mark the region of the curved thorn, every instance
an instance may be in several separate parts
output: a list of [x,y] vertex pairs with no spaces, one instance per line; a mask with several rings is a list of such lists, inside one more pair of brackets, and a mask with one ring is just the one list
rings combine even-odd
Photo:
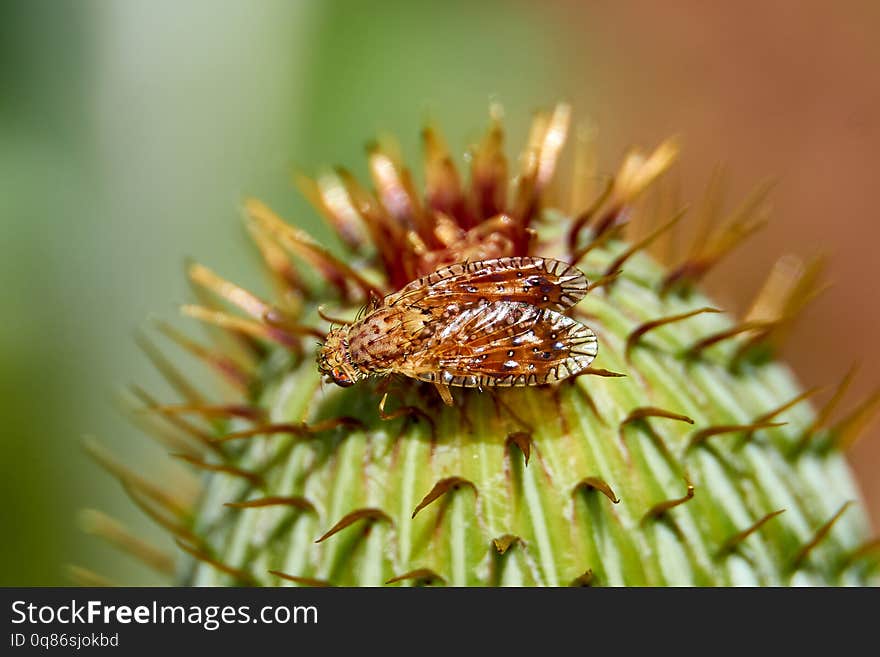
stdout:
[[312,435],[327,431],[343,426],[360,429],[365,428],[365,424],[359,419],[348,416],[343,416],[336,418],[332,418],[309,425],[304,422],[300,423],[282,423],[261,425],[245,430],[230,433],[213,439],[215,443],[222,443],[230,441],[264,435],[289,434],[300,436]]
[[173,575],[175,569],[173,556],[138,537],[120,522],[106,514],[96,510],[86,509],[80,513],[80,525],[85,532],[104,540],[161,574],[168,576]]
[[[181,314],[205,323],[236,333],[259,339],[273,341],[290,349],[298,347],[298,339],[293,330],[282,330],[276,324],[233,316],[225,312],[191,304],[186,304],[180,307]],[[307,334],[314,335],[317,330],[298,327],[299,334]],[[272,311],[267,311],[267,316]]]
[[748,332],[764,330],[772,326],[773,322],[757,321],[755,322],[744,322],[729,328],[710,335],[698,341],[688,348],[682,354],[684,358],[696,358],[706,349],[728,339]]
[[623,273],[623,269],[611,270],[609,267],[609,272],[594,281],[589,283],[587,287],[587,293],[589,293],[596,289],[604,287],[610,287]]
[[638,252],[646,248],[656,239],[664,233],[674,227],[684,216],[687,211],[686,209],[682,209],[669,221],[656,229],[644,238],[627,249],[623,253],[613,260],[611,264],[607,267],[604,276],[607,277],[620,270],[627,261]]
[[272,307],[264,313],[261,319],[268,325],[271,337],[284,345],[283,339],[292,341],[291,336],[296,336],[300,337],[307,336],[314,337],[320,340],[326,339],[326,332],[314,327],[298,323],[291,320],[284,312],[277,308]]
[[[213,444],[212,438],[208,433],[190,422],[178,416],[160,412],[159,416],[168,424],[197,440],[202,445],[212,450],[222,458],[226,457],[216,444]],[[140,415],[145,411],[152,411],[160,406],[157,400],[150,395],[144,390],[138,386],[134,385],[129,387],[130,393],[140,401],[147,408],[143,409],[139,408],[132,411]],[[191,449],[185,449],[184,452],[191,453]]]
[[617,504],[621,501],[615,494],[613,490],[606,481],[598,477],[586,477],[576,484],[572,491],[572,497],[580,490],[584,489],[587,491],[596,490],[604,494],[613,504]]
[[137,491],[156,504],[177,517],[186,517],[190,514],[188,506],[168,492],[150,482],[112,457],[110,453],[93,440],[86,439],[83,443],[84,448],[88,455],[102,468],[118,480],[124,487]]
[[351,512],[347,514],[322,536],[315,540],[315,543],[320,543],[324,541],[348,526],[362,519],[366,520],[370,523],[378,521],[386,521],[393,525],[393,521],[389,515],[380,509],[376,508],[363,508]]
[[462,486],[470,486],[477,494],[477,487],[471,482],[463,478],[454,476],[445,478],[437,482],[416,507],[413,512],[411,518],[415,518],[420,511],[439,498],[449,492],[457,490]]
[[227,474],[245,479],[253,486],[258,487],[263,486],[263,478],[258,474],[238,467],[230,464],[213,464],[187,454],[171,454],[172,457],[182,460],[199,469]]
[[597,236],[590,242],[580,249],[572,253],[569,264],[576,266],[579,262],[585,258],[587,254],[596,249],[602,247],[613,238],[617,236],[619,230],[605,230],[602,234]]
[[578,250],[577,245],[580,233],[589,223],[601,207],[607,200],[610,196],[613,187],[614,179],[611,177],[606,180],[603,189],[590,206],[575,219],[568,232],[567,239],[567,245],[569,253],[573,255],[569,260],[574,263],[574,255]]
[[700,430],[694,433],[686,446],[685,451],[689,450],[701,444],[711,437],[729,433],[746,432],[750,434],[756,430],[774,428],[788,424],[784,422],[764,422],[756,422],[745,425],[720,425],[708,427]]
[[268,570],[269,573],[279,578],[293,582],[303,586],[314,587],[332,587],[336,585],[326,580],[317,579],[313,578],[296,576],[285,573],[281,571],[273,570]]
[[588,367],[579,371],[576,376],[589,375],[604,377],[618,378],[627,376],[627,374],[612,371],[605,369],[597,369]]
[[385,405],[387,401],[388,394],[386,391],[380,401],[379,406],[379,414],[381,419],[385,421],[389,421],[397,419],[403,416],[418,417],[426,421],[429,425],[431,430],[432,440],[436,437],[436,426],[432,417],[423,410],[415,406],[402,406],[389,413],[385,412]]
[[792,449],[791,456],[796,456],[803,452],[816,434],[827,422],[842,399],[849,388],[855,376],[859,369],[860,365],[858,362],[852,364],[836,387],[831,397],[822,407],[816,415],[815,419],[803,433],[798,441]]
[[859,560],[872,557],[880,564],[880,537],[869,540],[853,550],[841,561],[840,572],[846,570]]
[[435,580],[445,585],[446,580],[431,569],[425,568],[419,568],[397,576],[392,577],[385,582],[386,585],[412,579],[429,586]]
[[165,322],[156,322],[156,328],[172,341],[199,360],[205,363],[220,374],[228,381],[240,390],[245,391],[251,386],[251,377],[240,365],[228,357],[215,353],[206,347],[188,338]]
[[518,536],[510,534],[505,534],[492,540],[492,544],[498,554],[503,556],[513,545],[523,545],[524,543],[523,539]]
[[782,413],[814,395],[822,390],[822,387],[813,387],[799,394],[787,402],[764,414],[755,419],[755,422],[765,422],[773,419]]
[[587,569],[584,573],[580,575],[571,581],[569,585],[571,587],[592,587],[595,578],[592,569]]
[[630,357],[630,353],[635,346],[645,334],[654,329],[664,325],[680,321],[705,313],[718,313],[723,312],[719,309],[710,307],[704,307],[695,310],[654,320],[640,324],[628,336],[626,341],[625,352],[626,359],[629,363]]
[[746,529],[733,535],[722,544],[714,556],[717,558],[721,558],[738,549],[741,543],[751,535],[757,531],[765,524],[772,519],[783,513],[786,509],[781,509],[769,513],[765,515]]
[[646,524],[648,521],[657,519],[666,514],[669,510],[685,503],[694,497],[695,489],[690,481],[686,480],[687,489],[686,494],[682,497],[664,501],[654,505],[645,513],[641,520],[642,525]]
[[832,441],[832,447],[844,451],[849,450],[858,440],[880,410],[880,389],[877,389],[852,410],[831,429]]
[[657,417],[671,419],[684,422],[693,425],[695,421],[688,416],[676,413],[656,407],[646,406],[644,407],[638,407],[629,413],[620,423],[621,428],[630,423],[651,417]]
[[76,586],[90,588],[112,588],[119,587],[120,584],[87,568],[73,564],[69,564],[65,568],[68,579],[72,581]]
[[255,586],[259,584],[253,575],[247,571],[228,565],[197,548],[188,545],[183,541],[175,538],[175,542],[179,548],[198,560],[203,562],[213,567],[223,573],[232,577],[237,581],[249,586]]
[[218,417],[226,418],[234,417],[252,420],[260,420],[265,414],[265,408],[240,404],[217,404],[189,403],[187,404],[172,404],[151,406],[148,410],[165,415],[194,414],[209,418]]
[[524,457],[524,462],[527,467],[528,465],[531,451],[532,437],[530,433],[524,432],[513,432],[508,435],[505,442],[506,446],[514,445],[520,450]]
[[792,560],[789,569],[792,572],[797,571],[812,551],[819,543],[826,538],[835,524],[850,506],[854,505],[854,501],[850,500],[842,505],[833,515],[831,518],[818,528],[813,536],[796,554]]
[[353,323],[351,320],[347,320],[333,317],[326,314],[324,305],[319,305],[316,310],[319,317],[325,321],[331,324],[344,326],[349,325]]
[[161,352],[145,335],[138,331],[135,335],[135,342],[151,362],[155,368],[169,384],[177,392],[188,401],[192,403],[199,403],[205,400],[195,387]]
[[224,503],[224,506],[237,509],[245,509],[266,507],[273,506],[290,506],[306,512],[316,513],[315,507],[307,498],[300,496],[269,496],[240,502],[230,502]]

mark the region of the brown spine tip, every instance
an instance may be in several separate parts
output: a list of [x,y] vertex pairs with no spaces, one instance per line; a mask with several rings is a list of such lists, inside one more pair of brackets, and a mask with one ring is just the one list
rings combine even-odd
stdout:
[[243,365],[222,354],[216,353],[204,346],[190,339],[165,322],[157,322],[155,327],[173,342],[199,360],[203,362],[216,371],[234,386],[243,392],[248,390],[252,381],[252,373],[246,370]]
[[269,573],[281,579],[293,582],[299,585],[309,587],[332,587],[335,585],[326,580],[292,575],[276,570],[268,570]]
[[205,541],[190,530],[188,520],[182,520],[172,514],[165,508],[158,504],[141,490],[127,484],[123,483],[123,489],[134,504],[146,515],[158,525],[168,531],[171,535],[193,544],[201,544]]
[[335,534],[356,522],[360,520],[366,520],[370,524],[379,521],[384,521],[393,525],[393,521],[389,515],[382,510],[377,508],[361,508],[347,514],[322,536],[315,540],[315,543],[321,543]]
[[338,318],[327,314],[325,307],[323,305],[319,305],[316,310],[319,317],[323,320],[333,325],[338,325],[343,326],[353,324],[352,320]]
[[831,429],[831,445],[838,450],[847,451],[855,444],[875,418],[880,410],[880,388],[878,388],[835,425]]
[[281,315],[276,309],[270,309],[260,316],[259,321],[234,316],[227,313],[196,305],[189,304],[181,306],[181,314],[197,320],[223,329],[235,334],[266,341],[272,341],[292,350],[299,350],[299,337],[304,336],[312,336],[322,340],[326,335],[318,329],[288,322],[284,323],[279,319],[273,322],[272,318]]
[[641,520],[641,524],[645,526],[649,521],[658,519],[666,514],[670,510],[685,503],[693,498],[695,493],[695,487],[688,481],[686,481],[687,489],[686,494],[682,497],[664,501],[654,505],[645,513]]
[[263,479],[259,474],[230,464],[216,464],[207,462],[199,458],[186,454],[172,454],[171,456],[179,459],[198,469],[214,472],[219,472],[244,479],[250,483],[253,487],[261,487],[263,484]]
[[680,321],[705,313],[718,313],[723,312],[716,308],[708,307],[704,307],[698,309],[683,313],[661,318],[640,324],[628,336],[626,341],[625,352],[626,358],[629,363],[631,350],[637,345],[645,334],[661,326]]
[[265,409],[244,404],[221,404],[191,403],[187,404],[170,404],[153,406],[151,410],[169,416],[193,414],[209,418],[241,418],[254,421],[262,419],[265,414]]
[[87,568],[73,564],[69,564],[65,568],[68,579],[76,586],[90,588],[115,588],[120,586],[120,584],[107,577]]
[[387,402],[388,393],[384,393],[379,404],[379,414],[381,419],[385,421],[389,421],[397,419],[404,416],[421,418],[427,422],[430,428],[432,437],[432,443],[436,438],[436,426],[433,418],[423,410],[415,406],[406,405],[400,407],[389,413],[385,411],[385,406]]
[[780,509],[767,514],[743,531],[736,533],[725,541],[718,550],[716,554],[716,558],[721,558],[738,549],[741,544],[751,535],[760,529],[767,522],[783,513],[786,509]]
[[680,210],[671,220],[657,228],[644,238],[627,249],[623,253],[613,260],[604,273],[604,277],[610,276],[616,272],[621,271],[624,264],[633,256],[637,253],[647,248],[659,237],[674,227],[684,216],[687,210]]
[[419,568],[391,578],[384,583],[388,585],[408,580],[415,580],[418,585],[430,585],[437,581],[441,584],[445,584],[446,580],[431,569],[425,568]]
[[703,351],[710,347],[745,333],[752,333],[765,330],[771,325],[766,322],[743,322],[732,327],[715,333],[701,339],[685,350],[682,355],[685,359],[694,359],[700,357]]
[[510,534],[505,534],[492,540],[492,545],[499,555],[504,555],[513,545],[521,545],[524,543],[521,537]]
[[200,403],[204,401],[204,397],[197,389],[162,353],[144,334],[138,331],[135,336],[136,343],[156,369],[175,391],[190,403]]
[[854,502],[851,500],[846,502],[835,512],[831,518],[818,528],[812,538],[801,548],[798,551],[792,559],[789,568],[790,572],[795,572],[801,567],[810,554],[830,533],[834,525]]
[[612,285],[623,273],[623,269],[616,269],[610,267],[608,271],[598,279],[588,284],[587,289],[587,294],[597,289],[605,287],[609,289]]
[[603,478],[592,477],[586,477],[576,484],[572,491],[572,497],[582,489],[586,491],[596,490],[604,494],[613,504],[617,504],[621,501],[615,494],[611,487]]
[[823,389],[819,387],[813,387],[799,394],[790,400],[755,419],[756,423],[766,422],[773,419],[803,401],[811,397]]
[[754,356],[759,357],[775,351],[782,345],[792,326],[805,307],[823,291],[828,288],[818,283],[825,265],[821,258],[816,258],[806,264],[799,258],[788,255],[778,259],[744,319],[745,322],[768,322],[767,328],[756,333],[739,346],[733,358],[732,366],[737,367],[739,363]]
[[234,432],[212,439],[216,443],[222,443],[265,435],[288,434],[298,436],[307,436],[314,435],[343,426],[355,429],[362,429],[366,426],[361,420],[347,415],[335,418],[331,418],[311,424],[304,423],[273,423],[256,426],[250,429]]
[[83,443],[83,447],[89,456],[102,468],[114,477],[128,490],[136,491],[173,515],[180,518],[189,516],[189,506],[169,492],[157,486],[119,462],[106,450],[93,440],[87,438]]
[[790,457],[796,457],[803,453],[815,436],[822,430],[845,395],[859,369],[859,363],[853,363],[837,385],[832,395],[819,411],[814,420],[804,432],[792,449]]
[[[139,386],[133,385],[128,387],[130,392],[145,408],[136,409],[138,413],[142,414],[146,411],[157,416],[170,426],[197,440],[202,446],[212,450],[222,457],[223,453],[217,446],[213,444],[213,440],[209,433],[201,428],[177,415],[165,413],[156,413],[155,409],[161,407],[157,400]],[[192,449],[184,449],[184,453],[192,453]]]
[[604,186],[602,190],[589,207],[575,218],[570,227],[566,238],[567,242],[568,251],[571,255],[569,261],[573,263],[576,262],[575,255],[578,251],[578,244],[580,240],[580,234],[585,227],[587,227],[592,219],[608,199],[613,188],[613,178],[609,178],[605,182]]
[[577,376],[586,375],[614,378],[626,377],[627,374],[612,371],[605,369],[598,369],[587,367],[578,372]]
[[196,559],[209,565],[239,582],[247,586],[257,586],[260,584],[251,573],[245,570],[231,566],[223,562],[211,555],[201,548],[188,545],[183,540],[175,539],[175,542],[178,547]]
[[622,427],[630,423],[651,417],[655,417],[671,419],[684,422],[693,425],[695,421],[688,416],[656,407],[647,406],[645,407],[638,407],[629,413],[620,423]]
[[870,560],[869,567],[876,568],[880,565],[880,537],[869,540],[850,552],[841,562],[840,571],[842,572],[862,560]]
[[[686,289],[697,282],[735,248],[747,238],[766,225],[765,213],[765,200],[772,186],[767,182],[749,196],[744,203],[716,228],[710,232],[708,223],[700,230],[688,256],[681,264],[668,273],[661,283],[660,294],[665,295],[675,289]],[[709,223],[714,213],[705,213],[704,216]]]
[[267,496],[265,497],[252,499],[240,502],[230,502],[224,503],[224,506],[237,509],[246,509],[267,507],[274,506],[289,506],[304,511],[312,513],[316,513],[315,505],[306,498],[301,496]]
[[743,425],[719,425],[707,427],[696,432],[692,435],[686,446],[687,451],[702,444],[708,439],[714,436],[731,433],[745,433],[750,434],[760,429],[766,429],[784,426],[786,422],[755,422]]
[[594,574],[592,570],[588,569],[582,574],[575,578],[570,582],[569,587],[590,587],[594,586]]
[[202,445],[195,446],[191,440],[189,433],[172,425],[166,417],[146,413],[144,408],[139,403],[135,404],[133,400],[120,393],[114,399],[114,405],[135,427],[141,430],[144,434],[167,450],[177,452],[189,453],[195,456],[201,456],[203,452]]
[[596,234],[592,240],[584,246],[572,253],[568,264],[575,266],[579,264],[591,251],[601,248],[614,238],[618,236],[620,230],[606,230],[601,234]]
[[84,510],[80,515],[80,523],[83,530],[106,541],[161,574],[168,576],[173,575],[175,569],[173,556],[133,534],[130,529],[117,520],[97,510]]
[[506,441],[505,440],[507,446],[515,445],[520,450],[523,455],[525,465],[528,466],[531,451],[532,441],[532,437],[530,433],[524,432],[515,432],[508,435]]
[[455,476],[439,480],[416,507],[413,512],[411,518],[415,518],[420,511],[442,496],[463,486],[470,486],[476,494],[477,491],[476,486],[471,482],[463,478]]

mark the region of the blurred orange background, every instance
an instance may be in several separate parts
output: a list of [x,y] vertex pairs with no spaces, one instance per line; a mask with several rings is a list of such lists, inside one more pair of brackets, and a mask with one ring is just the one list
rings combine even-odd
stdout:
[[[715,165],[726,164],[731,207],[767,178],[775,178],[772,223],[713,271],[707,282],[722,308],[743,313],[778,255],[826,253],[833,286],[807,308],[783,353],[806,387],[837,383],[854,361],[862,366],[842,409],[859,403],[880,384],[880,306],[874,282],[880,278],[877,155],[880,150],[880,4],[869,2],[524,2],[462,2],[229,0],[82,1],[10,0],[0,6],[0,297],[5,318],[0,324],[0,496],[0,527],[0,585],[64,584],[64,563],[100,564],[103,573],[131,584],[155,584],[157,579],[77,529],[77,511],[85,506],[103,508],[161,544],[169,543],[122,495],[118,486],[83,455],[79,438],[92,433],[127,462],[160,472],[167,462],[122,419],[110,403],[114,392],[134,381],[162,396],[159,378],[133,344],[133,332],[153,314],[176,320],[175,304],[187,298],[182,261],[191,255],[231,279],[260,290],[259,277],[238,220],[242,197],[258,195],[291,220],[321,235],[319,218],[293,188],[289,171],[342,163],[362,175],[364,143],[380,130],[399,134],[406,157],[417,159],[419,129],[429,116],[444,126],[450,145],[462,152],[484,128],[490,99],[506,106],[510,154],[521,144],[531,111],[563,99],[573,103],[576,120],[589,117],[598,127],[602,166],[610,173],[630,144],[653,147],[671,134],[681,135],[683,199],[698,202]],[[876,528],[880,526],[880,430],[876,422],[849,454]]]
[[[670,133],[683,136],[682,179],[686,199],[698,200],[713,165],[723,162],[730,179],[730,197],[733,204],[768,176],[778,181],[771,195],[773,210],[770,226],[753,237],[709,277],[709,287],[729,310],[744,311],[779,254],[828,255],[828,278],[834,285],[807,308],[782,354],[807,387],[837,383],[854,362],[861,368],[843,404],[846,409],[863,400],[880,386],[880,295],[874,285],[880,277],[877,243],[880,238],[880,182],[877,159],[880,154],[880,4],[868,2],[818,3],[786,2],[705,3],[704,2],[570,3],[577,20],[562,21],[573,44],[579,30],[588,24],[596,39],[588,57],[602,60],[578,81],[589,90],[576,105],[590,111],[607,135],[606,144],[618,148],[626,142],[654,144]],[[880,524],[880,429],[875,422],[849,454],[876,527]],[[572,69],[572,85],[579,78]]]

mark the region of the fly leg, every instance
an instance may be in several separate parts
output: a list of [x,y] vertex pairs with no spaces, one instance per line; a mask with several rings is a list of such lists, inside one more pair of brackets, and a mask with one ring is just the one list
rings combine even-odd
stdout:
[[443,383],[434,381],[434,384],[436,389],[444,403],[448,406],[453,406],[454,402],[452,394],[449,386]]

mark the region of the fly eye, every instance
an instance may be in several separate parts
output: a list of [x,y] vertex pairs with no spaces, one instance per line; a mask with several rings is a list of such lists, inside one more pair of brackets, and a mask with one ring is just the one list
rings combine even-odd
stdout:
[[331,374],[333,379],[336,384],[342,387],[348,387],[353,385],[353,381],[350,379],[346,373],[339,369],[333,369]]

